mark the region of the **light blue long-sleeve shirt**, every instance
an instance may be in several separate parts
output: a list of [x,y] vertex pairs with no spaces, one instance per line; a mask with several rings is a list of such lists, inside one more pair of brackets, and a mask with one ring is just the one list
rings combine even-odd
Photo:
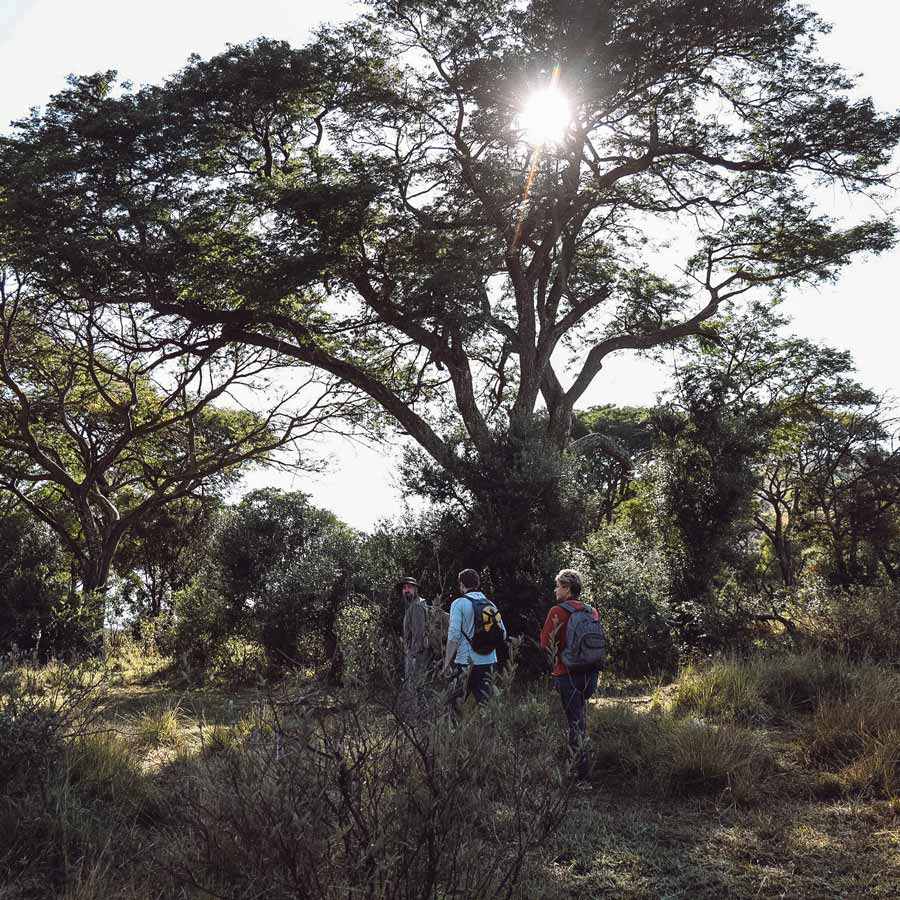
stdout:
[[[458,645],[454,662],[466,666],[470,663],[476,665],[497,664],[496,650],[488,654],[479,654],[471,648],[470,639],[474,634],[474,608],[470,598],[487,600],[486,596],[481,591],[469,591],[466,596],[456,598],[451,605],[448,633],[448,641],[457,641]],[[505,626],[503,632],[506,638]]]

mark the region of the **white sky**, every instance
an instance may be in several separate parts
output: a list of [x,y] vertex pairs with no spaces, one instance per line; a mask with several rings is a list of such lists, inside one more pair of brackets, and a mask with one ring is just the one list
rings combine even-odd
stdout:
[[[226,43],[240,43],[261,35],[302,43],[315,23],[349,17],[355,9],[351,0],[264,0],[254,3],[225,0],[158,0],[151,4],[104,0],[0,0],[0,129],[63,87],[66,75],[117,69],[121,78],[138,84],[157,81],[179,69],[193,51],[206,58],[222,50]],[[857,261],[834,287],[797,293],[786,306],[796,333],[853,352],[862,382],[879,391],[900,394],[900,369],[897,362],[900,321],[900,248],[880,258]],[[900,71],[897,48],[900,8],[884,0],[810,0],[809,4],[835,27],[822,43],[823,54],[861,76],[860,87],[883,111],[900,109]],[[247,479],[253,487],[268,483],[309,492],[317,504],[330,509],[351,525],[368,529],[377,519],[401,513],[401,501],[391,479],[395,460],[385,448],[371,449],[344,442],[332,444],[334,464],[328,474],[313,479],[258,472]],[[612,358],[586,396],[583,405],[602,403],[633,404],[651,403],[663,383],[662,373],[640,359]],[[837,200],[834,213],[866,214],[866,201],[856,200],[851,210]]]

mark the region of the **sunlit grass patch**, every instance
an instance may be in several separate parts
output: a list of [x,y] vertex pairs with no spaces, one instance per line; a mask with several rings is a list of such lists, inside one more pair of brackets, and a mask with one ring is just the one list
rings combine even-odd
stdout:
[[124,816],[136,811],[145,815],[154,813],[158,808],[160,798],[155,784],[142,770],[141,761],[128,741],[124,736],[111,732],[90,734],[77,739],[67,747],[65,757],[65,780],[87,802],[99,802],[108,807],[119,808]]
[[719,662],[705,668],[687,667],[681,675],[670,694],[669,707],[674,715],[690,715],[748,723],[766,719],[772,712],[763,698],[758,673],[751,668],[731,662]]
[[861,677],[853,692],[847,698],[822,704],[801,734],[801,742],[809,764],[822,766],[836,773],[849,790],[869,792],[877,796],[891,799],[900,795],[900,676],[885,672],[879,676],[870,671]]
[[187,723],[179,705],[166,704],[148,711],[135,720],[135,731],[138,742],[142,745],[154,748],[167,748],[176,749],[184,744],[185,736],[183,729]]
[[827,657],[817,653],[756,658],[748,661],[721,660],[705,666],[689,666],[681,674],[672,688],[656,693],[655,708],[667,709],[677,715],[690,715],[709,719],[749,724],[784,722],[815,711],[822,702],[845,697],[853,692],[861,680],[869,677],[871,669],[854,665],[838,657]]
[[668,772],[669,792],[673,794],[722,794],[727,792],[740,802],[750,801],[757,795],[774,768],[774,762],[770,752],[756,736],[745,730],[726,724],[715,726],[702,723],[688,721],[672,723],[663,745],[670,753]]
[[217,723],[209,725],[202,725],[200,729],[201,752],[208,756],[212,756],[233,751],[240,747],[242,736],[235,727]]

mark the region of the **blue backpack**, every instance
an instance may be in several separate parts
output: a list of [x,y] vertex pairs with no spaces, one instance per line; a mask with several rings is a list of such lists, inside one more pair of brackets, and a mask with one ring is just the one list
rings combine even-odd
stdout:
[[566,601],[559,605],[569,613],[566,635],[566,644],[560,654],[560,660],[570,672],[598,671],[606,666],[606,636],[597,611],[586,604],[579,608]]

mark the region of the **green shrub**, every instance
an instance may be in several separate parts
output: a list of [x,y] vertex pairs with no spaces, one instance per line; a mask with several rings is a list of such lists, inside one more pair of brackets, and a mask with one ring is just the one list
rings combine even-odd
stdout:
[[728,724],[718,725],[676,718],[667,712],[639,713],[624,704],[599,708],[589,718],[589,730],[595,770],[604,782],[621,790],[648,795],[666,796],[718,794],[728,791],[735,800],[746,802],[758,797],[774,767],[774,761],[769,751],[752,732]]
[[236,637],[230,637],[221,642],[214,651],[208,671],[209,676],[232,687],[239,687],[249,685],[259,685],[264,682],[267,665],[266,655],[261,645],[256,642]]
[[44,778],[48,769],[57,761],[62,749],[61,732],[63,723],[55,711],[14,697],[7,697],[0,706],[0,792],[13,793],[20,789],[28,787],[31,780]]
[[0,791],[12,793],[44,783],[59,759],[65,738],[85,733],[94,720],[108,680],[107,674],[91,665],[70,667],[56,662],[43,667],[15,666],[0,657]]
[[201,575],[186,588],[176,593],[173,599],[175,615],[171,635],[168,641],[171,646],[172,654],[183,674],[192,679],[203,679],[219,648],[232,633],[231,612],[219,589],[210,585],[205,575]]
[[575,552],[573,562],[584,577],[585,599],[597,605],[608,635],[611,667],[618,673],[631,676],[674,671],[677,665],[678,653],[665,620],[671,615],[669,587],[669,565],[662,548],[632,531],[626,523],[615,523],[589,537],[582,548]]

